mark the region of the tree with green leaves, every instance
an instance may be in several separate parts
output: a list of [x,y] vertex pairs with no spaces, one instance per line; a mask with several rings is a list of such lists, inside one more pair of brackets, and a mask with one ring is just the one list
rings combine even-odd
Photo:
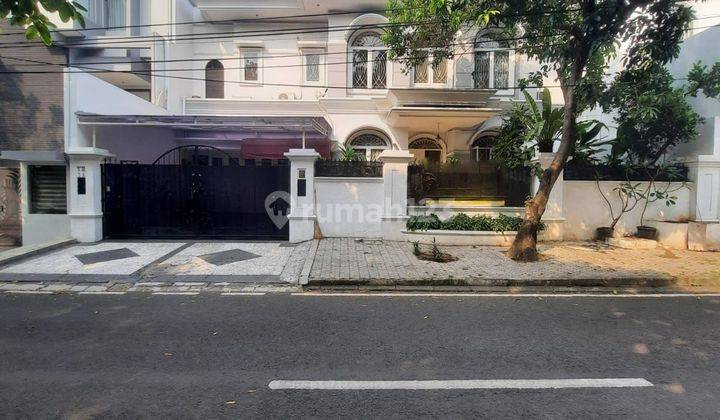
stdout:
[[9,23],[14,26],[20,26],[25,28],[25,36],[30,40],[39,38],[47,45],[52,45],[51,29],[57,27],[49,19],[47,13],[57,13],[62,21],[65,22],[72,20],[78,22],[83,28],[85,25],[84,18],[81,12],[86,11],[85,7],[75,1],[63,0],[0,0],[0,18],[8,19]]
[[653,166],[665,158],[668,152],[680,144],[694,140],[698,134],[698,126],[703,120],[686,100],[688,87],[673,87],[674,79],[664,66],[657,64],[642,68],[629,68],[618,73],[601,100],[605,112],[616,111],[615,119],[617,126],[616,138],[613,142],[615,155],[624,155],[632,167]]
[[688,75],[688,82],[687,91],[689,95],[695,97],[699,91],[703,91],[704,95],[708,97],[716,98],[720,97],[720,61],[713,64],[712,68],[708,69],[708,67],[701,62],[697,61],[693,66]]
[[511,258],[521,261],[537,260],[537,236],[551,191],[572,152],[577,140],[577,118],[584,111],[595,106],[605,87],[603,76],[612,58],[618,55],[622,44],[628,45],[624,59],[627,67],[640,69],[655,65],[664,65],[677,56],[682,37],[693,17],[692,9],[683,1],[675,0],[390,0],[388,6],[390,23],[385,38],[391,57],[404,63],[409,67],[421,62],[429,52],[435,60],[451,58],[456,54],[455,44],[458,34],[476,28],[494,27],[506,38],[515,40],[515,51],[539,62],[540,70],[523,82],[541,86],[542,79],[552,74],[562,89],[564,114],[560,145],[550,166],[542,172],[538,192],[526,202],[525,218],[508,253]]

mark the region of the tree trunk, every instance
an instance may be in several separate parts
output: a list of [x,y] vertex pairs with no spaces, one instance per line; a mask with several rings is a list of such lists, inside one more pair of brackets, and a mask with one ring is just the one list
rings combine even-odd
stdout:
[[541,219],[547,205],[551,191],[568,158],[576,137],[576,120],[577,106],[574,95],[573,88],[577,79],[574,75],[566,82],[561,78],[561,85],[565,102],[563,126],[560,146],[550,166],[542,172],[538,190],[535,196],[526,202],[525,209],[525,218],[507,254],[512,259],[518,261],[529,262],[538,260],[537,243],[537,234],[541,225]]

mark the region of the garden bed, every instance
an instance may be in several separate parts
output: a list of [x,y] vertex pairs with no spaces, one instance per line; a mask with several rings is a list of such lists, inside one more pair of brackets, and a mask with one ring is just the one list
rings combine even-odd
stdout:
[[404,236],[411,242],[418,242],[422,244],[459,245],[510,246],[523,219],[519,217],[507,216],[502,214],[494,218],[484,215],[471,216],[461,213],[442,221],[435,213],[428,216],[415,216],[410,218],[407,223],[407,230],[403,231]]

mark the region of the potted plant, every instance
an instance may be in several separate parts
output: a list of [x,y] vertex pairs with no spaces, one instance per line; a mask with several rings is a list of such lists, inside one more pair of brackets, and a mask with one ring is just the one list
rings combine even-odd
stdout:
[[[652,167],[644,167],[643,169],[648,180],[648,185],[644,192],[640,195],[643,203],[640,219],[640,224],[637,228],[637,238],[656,240],[658,233],[657,228],[644,225],[646,212],[649,204],[662,200],[664,200],[667,207],[669,207],[676,204],[677,198],[673,193],[687,186],[684,182],[679,186],[672,188],[672,180],[679,178],[677,166],[663,164]],[[664,174],[667,180],[662,186],[658,186],[657,181],[659,177]]]
[[600,177],[596,172],[596,185],[602,197],[610,212],[611,222],[609,226],[598,227],[596,230],[595,240],[603,241],[614,236],[614,229],[617,224],[624,214],[631,212],[638,204],[642,199],[642,192],[640,188],[640,183],[632,183],[629,179],[620,183],[620,184],[612,189],[612,192],[616,194],[620,202],[620,207],[613,206],[609,198],[602,189],[600,183]]

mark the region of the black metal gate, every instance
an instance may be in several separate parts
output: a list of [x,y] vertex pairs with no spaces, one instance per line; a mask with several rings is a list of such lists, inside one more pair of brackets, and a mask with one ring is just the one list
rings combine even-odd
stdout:
[[238,164],[223,166],[119,164],[103,164],[104,206],[104,230],[106,238],[207,238],[288,239],[289,229],[283,214],[289,212],[286,194],[275,194],[269,206],[272,210],[266,211],[267,198],[276,191],[289,192],[289,165],[287,161],[265,162],[260,166],[249,160],[242,166]]

